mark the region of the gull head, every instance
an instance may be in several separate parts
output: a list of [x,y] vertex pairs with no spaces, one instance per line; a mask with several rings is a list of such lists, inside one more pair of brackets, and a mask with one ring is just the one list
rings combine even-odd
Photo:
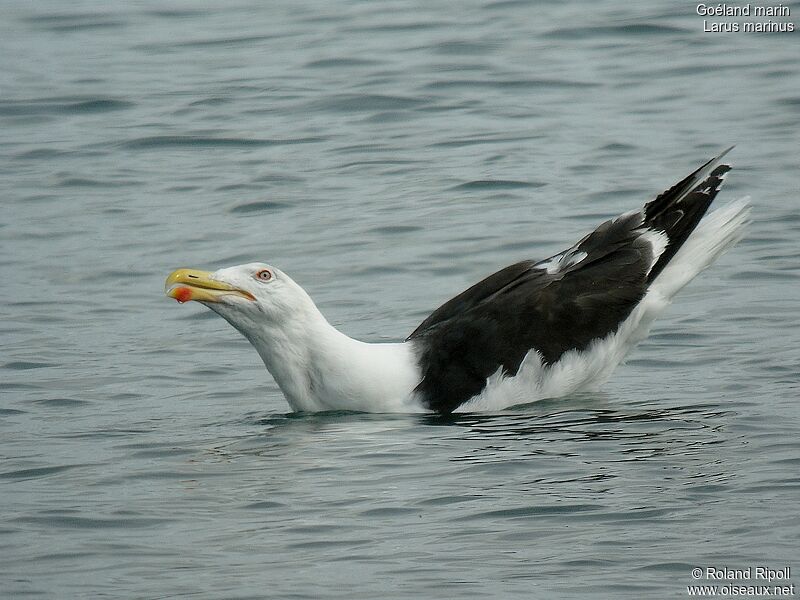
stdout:
[[220,269],[213,272],[183,268],[175,270],[167,278],[165,284],[165,294],[181,303],[196,301],[213,310],[247,336],[256,329],[271,325],[280,327],[281,325],[308,314],[315,306],[304,290],[287,275],[273,266],[263,263],[250,263]]

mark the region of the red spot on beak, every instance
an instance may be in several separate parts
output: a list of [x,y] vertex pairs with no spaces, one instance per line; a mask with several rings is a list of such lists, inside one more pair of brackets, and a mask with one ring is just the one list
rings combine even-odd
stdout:
[[192,293],[190,289],[185,287],[181,287],[174,291],[174,298],[180,303],[184,303],[192,299]]

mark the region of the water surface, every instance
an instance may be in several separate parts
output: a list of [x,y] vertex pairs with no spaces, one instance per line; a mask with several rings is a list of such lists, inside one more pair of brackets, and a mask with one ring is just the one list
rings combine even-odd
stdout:
[[[800,350],[798,130],[800,87],[797,35],[706,34],[693,6],[652,2],[383,2],[110,3],[89,1],[4,4],[0,9],[0,387],[0,590],[8,598],[685,598],[693,566],[799,568],[798,389]],[[202,306],[177,306],[162,296],[163,277],[178,266],[213,268],[260,259],[281,266],[308,290],[331,321],[352,336],[371,341],[403,339],[437,305],[490,272],[517,260],[552,255],[610,216],[633,209],[730,144],[735,168],[720,199],[751,195],[755,219],[745,240],[687,289],[601,393],[542,402],[499,413],[440,418],[426,415],[293,414],[247,342]]]

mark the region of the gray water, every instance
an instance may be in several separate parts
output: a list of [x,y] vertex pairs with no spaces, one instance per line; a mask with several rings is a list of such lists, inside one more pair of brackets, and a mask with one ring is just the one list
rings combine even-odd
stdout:
[[[791,583],[799,583],[800,351],[800,174],[800,51],[797,34],[706,33],[691,3],[589,1],[562,3],[481,0],[462,2],[50,2],[0,4],[0,279],[0,597],[13,598],[685,598],[693,567],[794,567]],[[601,393],[550,400],[497,413],[454,416],[337,414],[293,415],[254,351],[231,327],[197,304],[179,306],[163,296],[163,278],[180,265],[210,269],[261,259],[283,268],[307,289],[333,324],[368,341],[401,340],[437,305],[492,271],[523,258],[542,258],[566,247],[606,218],[636,207],[730,144],[733,166],[720,201],[751,195],[755,209],[747,238],[686,289]]]

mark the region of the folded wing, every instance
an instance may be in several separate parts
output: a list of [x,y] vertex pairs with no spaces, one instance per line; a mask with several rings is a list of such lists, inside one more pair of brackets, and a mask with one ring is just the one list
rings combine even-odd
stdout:
[[407,339],[416,345],[423,377],[416,390],[430,409],[447,414],[482,391],[488,377],[500,370],[513,376],[529,351],[538,352],[545,364],[556,363],[566,351],[586,349],[594,340],[613,334],[643,297],[649,286],[697,226],[716,195],[729,166],[718,164],[726,151],[638,210],[606,222],[569,249],[543,261],[523,261],[500,270],[449,301],[432,313]]

